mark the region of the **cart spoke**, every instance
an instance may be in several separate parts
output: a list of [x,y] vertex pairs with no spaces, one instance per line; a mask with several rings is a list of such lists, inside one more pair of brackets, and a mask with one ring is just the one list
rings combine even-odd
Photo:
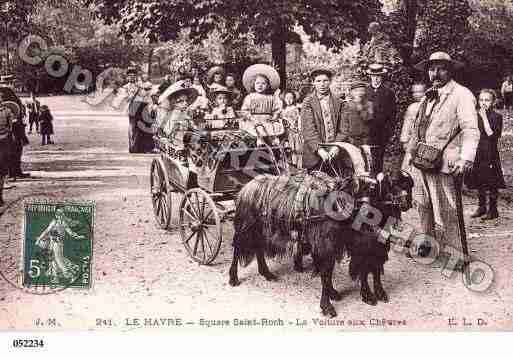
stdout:
[[186,244],[187,244],[193,236],[195,233],[195,232],[191,230],[191,234],[189,235],[185,241],[182,242]]
[[206,201],[207,203],[206,199],[203,199],[201,213],[202,218],[205,218],[202,216],[204,216]]
[[156,200],[157,204],[157,210],[156,208],[157,215],[161,216],[160,215],[161,209],[161,197],[160,197]]
[[199,232],[196,232],[196,239],[193,250],[193,256],[196,256],[197,251],[199,242],[199,237],[201,232],[197,231]]
[[152,183],[154,187],[155,185],[155,187],[159,184],[159,180],[158,176],[157,171],[155,168],[152,174]]
[[199,219],[203,218],[200,216],[202,215],[201,212],[199,201],[198,193],[196,192],[194,192],[194,194],[196,198],[196,212],[198,215],[198,219]]
[[206,241],[210,251],[211,255],[213,255],[214,251],[213,252],[212,246],[209,240],[208,241],[208,237],[207,232],[215,241],[215,237],[212,234],[208,228],[204,227],[205,231],[205,235]]
[[167,197],[162,197],[162,210],[164,217],[164,221],[167,218],[169,213],[167,201]]
[[204,234],[202,230],[201,230],[197,233],[199,233],[201,237],[201,241],[203,254],[203,262],[207,261],[206,260],[205,245],[204,243],[205,239],[204,238]]
[[182,207],[182,212],[186,214],[191,220],[195,221],[196,219],[185,207],[183,209]]
[[165,201],[163,197],[162,196],[159,202],[160,202],[160,213],[161,222],[164,223],[165,223],[166,218],[165,216],[164,201]]
[[194,218],[197,219],[199,218],[199,216],[194,207],[193,207],[189,197],[187,197],[187,200],[188,208],[190,208],[192,212],[193,212],[195,216]]
[[204,225],[213,213],[213,209],[210,209],[206,216],[203,216],[202,221]]

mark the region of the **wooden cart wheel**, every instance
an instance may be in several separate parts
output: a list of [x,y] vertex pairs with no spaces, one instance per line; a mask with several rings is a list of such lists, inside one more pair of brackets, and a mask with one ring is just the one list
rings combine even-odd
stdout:
[[168,177],[162,164],[158,159],[154,159],[151,166],[150,182],[151,186],[151,193],[154,213],[155,219],[159,227],[163,229],[168,229],[172,215],[172,201],[171,186],[167,177]]
[[194,188],[185,193],[180,206],[180,228],[182,240],[185,247],[192,259],[201,264],[209,264],[217,257],[222,241],[222,225],[216,204],[208,193],[199,188]]

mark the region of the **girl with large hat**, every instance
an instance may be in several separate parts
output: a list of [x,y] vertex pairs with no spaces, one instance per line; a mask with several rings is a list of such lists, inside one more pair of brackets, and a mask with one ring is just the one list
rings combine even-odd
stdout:
[[167,137],[171,139],[174,145],[176,150],[184,150],[183,138],[178,134],[183,132],[187,127],[188,123],[191,119],[187,112],[189,106],[198,96],[198,91],[189,86],[188,82],[183,80],[176,82],[167,88],[159,98],[158,128],[157,132],[159,136]]
[[259,139],[266,138],[276,145],[277,140],[276,136],[283,134],[284,130],[283,125],[279,119],[280,112],[282,108],[282,102],[279,96],[280,77],[277,71],[271,66],[264,64],[256,64],[247,68],[243,75],[243,85],[249,94],[245,98],[242,105],[241,110],[245,112],[251,125],[246,129],[255,134]]

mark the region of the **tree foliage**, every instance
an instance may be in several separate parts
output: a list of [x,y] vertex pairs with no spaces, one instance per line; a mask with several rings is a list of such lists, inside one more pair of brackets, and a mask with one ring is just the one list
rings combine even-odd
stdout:
[[154,41],[165,41],[177,39],[183,27],[190,29],[190,37],[197,41],[205,39],[214,30],[220,31],[224,39],[233,40],[240,34],[253,34],[256,44],[272,43],[273,62],[278,68],[281,75],[285,78],[285,43],[299,40],[294,30],[296,25],[302,25],[306,33],[311,36],[313,41],[318,41],[332,48],[339,48],[360,38],[365,38],[367,25],[378,13],[381,6],[379,0],[342,0],[338,1],[326,0],[301,0],[292,2],[284,0],[187,0],[161,1],[153,0],[121,1],[115,2],[103,0],[87,0],[87,3],[96,5],[96,13],[109,24],[116,23],[121,24],[122,33],[129,37],[134,33],[140,33]]
[[[37,54],[43,59],[39,64],[33,65],[25,62],[15,53],[12,70],[18,80],[29,90],[45,92],[63,92],[68,77],[75,66],[90,71],[94,79],[108,67],[127,67],[134,61],[141,61],[144,55],[140,38],[135,37],[130,43],[118,37],[119,29],[115,26],[110,26],[95,18],[95,13],[89,8],[84,6],[80,0],[68,0],[62,1],[41,0],[32,1],[25,14],[25,28],[17,36],[17,41],[29,34],[41,36],[48,47]],[[51,55],[58,55],[68,67],[67,74],[57,78],[50,75],[45,62]],[[92,80],[93,87],[96,81]]]

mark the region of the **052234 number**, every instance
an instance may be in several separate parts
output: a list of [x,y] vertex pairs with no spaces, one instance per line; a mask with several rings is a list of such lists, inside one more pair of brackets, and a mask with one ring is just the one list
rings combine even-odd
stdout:
[[14,339],[13,342],[13,347],[16,348],[40,348],[44,347],[44,341],[41,339]]

